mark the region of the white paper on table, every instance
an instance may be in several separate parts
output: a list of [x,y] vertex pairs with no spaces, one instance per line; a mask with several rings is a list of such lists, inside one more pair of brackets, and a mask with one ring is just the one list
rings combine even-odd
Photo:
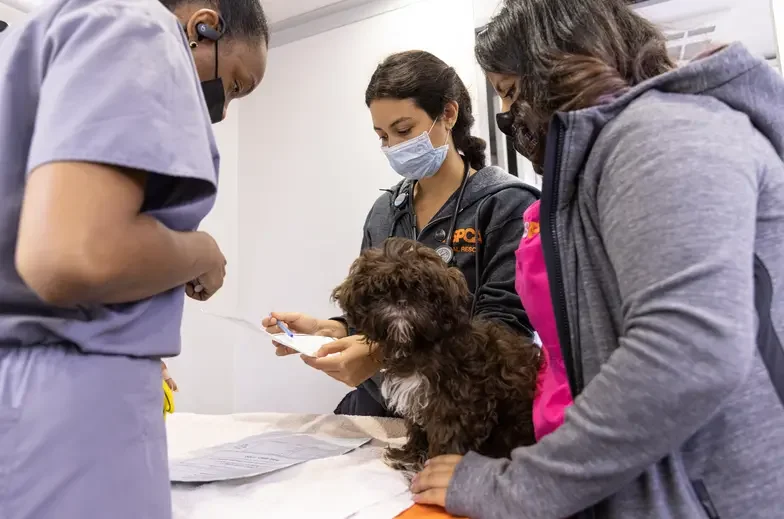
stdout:
[[362,509],[347,518],[349,519],[394,519],[410,508],[414,505],[411,494],[408,490],[396,496],[384,500]]
[[284,518],[353,519],[394,519],[413,504],[407,481],[401,473],[390,468],[382,460],[383,448],[365,446],[343,456],[321,459],[267,475],[261,478],[219,482],[207,485],[174,485],[172,489],[174,519],[215,519],[219,517],[229,517],[233,519]]
[[203,311],[205,314],[231,322],[244,328],[262,335],[278,343],[291,348],[307,356],[314,357],[321,347],[335,340],[334,338],[314,335],[295,334],[292,338],[284,333],[275,334],[271,334],[262,328],[245,319]]
[[171,482],[194,483],[204,483],[246,478],[267,474],[309,461],[342,455],[356,449],[369,442],[370,438],[348,439],[324,437],[309,434],[280,431],[252,436],[237,442],[222,445],[205,450],[188,459],[170,462],[170,478]]

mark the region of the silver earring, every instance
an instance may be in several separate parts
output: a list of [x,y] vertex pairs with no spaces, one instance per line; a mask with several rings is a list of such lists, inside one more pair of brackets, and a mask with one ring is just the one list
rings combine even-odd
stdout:
[[189,45],[191,49],[195,49],[198,45],[199,44],[195,41],[191,41],[189,44]]

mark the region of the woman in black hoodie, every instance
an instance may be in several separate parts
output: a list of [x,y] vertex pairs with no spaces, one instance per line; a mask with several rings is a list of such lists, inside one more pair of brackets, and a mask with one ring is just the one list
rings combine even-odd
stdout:
[[[408,51],[391,55],[378,66],[366,91],[366,103],[371,112],[374,128],[391,165],[404,180],[383,193],[370,210],[364,226],[362,249],[378,246],[391,236],[415,239],[434,248],[445,260],[462,271],[474,296],[475,315],[503,322],[523,335],[534,334],[514,287],[515,251],[523,233],[522,212],[538,198],[538,191],[499,168],[485,165],[485,141],[470,134],[474,121],[469,93],[454,69],[435,56],[425,51]],[[319,351],[319,358],[302,358],[307,364],[356,389],[344,398],[334,412],[340,414],[385,416],[389,414],[379,391],[380,367],[362,337],[355,335],[342,318],[322,320],[296,313],[274,313],[262,323],[272,333],[280,332],[275,323],[280,319],[295,332],[326,335],[340,339]],[[276,344],[279,356],[296,352]],[[343,355],[323,358],[338,351]]]

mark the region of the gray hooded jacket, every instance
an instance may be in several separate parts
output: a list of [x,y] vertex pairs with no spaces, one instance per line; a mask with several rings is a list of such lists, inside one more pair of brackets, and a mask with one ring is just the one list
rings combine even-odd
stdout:
[[784,517],[784,381],[784,211],[784,78],[738,44],[640,85],[608,105],[556,115],[549,131],[542,203],[542,237],[560,340],[575,400],[562,426],[535,445],[515,450],[511,460],[491,460],[471,453],[457,466],[446,500],[449,512],[474,519],[563,519],[579,512],[596,518],[665,519],[771,519]]

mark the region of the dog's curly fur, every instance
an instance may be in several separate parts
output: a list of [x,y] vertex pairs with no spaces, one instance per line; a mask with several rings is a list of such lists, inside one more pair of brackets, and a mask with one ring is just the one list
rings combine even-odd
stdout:
[[412,240],[391,237],[379,248],[365,250],[352,266],[346,280],[333,291],[332,297],[344,311],[348,322],[370,341],[378,345],[376,353],[385,369],[382,390],[391,408],[405,418],[409,431],[409,440],[402,448],[388,450],[387,461],[396,469],[419,472],[427,459],[444,454],[464,454],[470,450],[492,457],[508,457],[512,449],[534,443],[532,407],[540,358],[539,348],[529,339],[517,334],[504,324],[470,317],[471,294],[464,277],[458,269],[448,267],[435,251]]

